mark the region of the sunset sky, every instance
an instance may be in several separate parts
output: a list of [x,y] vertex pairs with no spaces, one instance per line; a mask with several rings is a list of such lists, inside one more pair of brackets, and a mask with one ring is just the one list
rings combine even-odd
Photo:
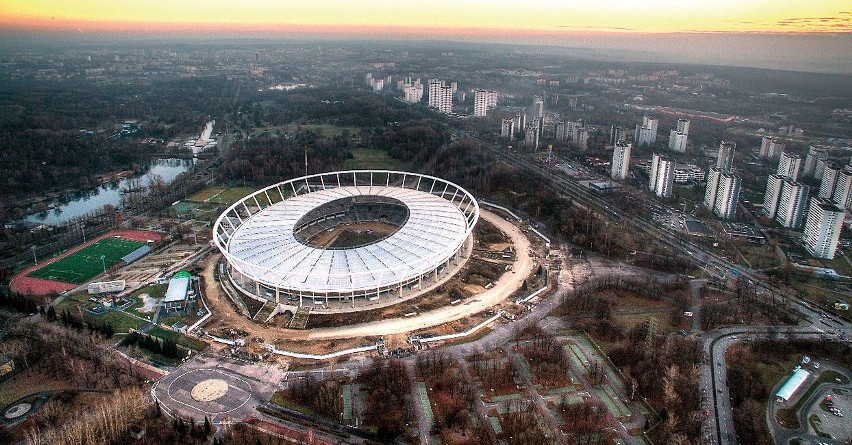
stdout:
[[411,2],[379,0],[203,0],[144,0],[126,1],[104,0],[1,0],[0,5],[0,27],[8,29],[65,29],[83,31],[113,30],[150,31],[195,31],[212,26],[231,31],[259,31],[284,32],[300,29],[352,32],[381,29],[447,31],[450,35],[455,30],[490,33],[529,31],[534,32],[596,31],[657,33],[662,32],[714,32],[725,31],[782,33],[801,32],[852,32],[852,9],[848,0],[820,0],[807,2],[788,0],[544,0],[532,2],[499,0],[426,0]]

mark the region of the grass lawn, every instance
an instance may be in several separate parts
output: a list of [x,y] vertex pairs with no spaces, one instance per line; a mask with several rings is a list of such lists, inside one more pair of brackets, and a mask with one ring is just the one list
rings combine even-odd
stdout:
[[140,329],[148,324],[148,322],[138,319],[119,311],[110,311],[98,316],[91,317],[98,322],[105,322],[111,325],[116,334],[129,332],[130,329]]
[[77,314],[78,308],[81,304],[88,302],[89,295],[86,291],[66,295],[60,303],[56,304],[54,308],[58,314],[66,310],[74,314]]
[[156,326],[148,331],[148,334],[163,339],[169,339],[173,341],[177,344],[196,351],[201,351],[208,347],[207,343],[198,339],[183,335],[179,333]]
[[208,202],[211,198],[223,192],[227,189],[226,187],[216,186],[212,186],[204,189],[193,194],[189,197],[187,201],[202,203]]
[[114,237],[107,237],[65,257],[59,259],[47,265],[28,274],[31,277],[76,284],[81,284],[102,273],[112,265],[120,261],[122,257],[145,245],[143,242]]
[[822,263],[822,267],[833,268],[838,274],[848,276],[852,276],[852,266],[847,262],[845,257],[838,251],[833,260],[818,260]]
[[139,296],[143,294],[147,294],[152,298],[160,299],[164,296],[167,288],[167,284],[152,284],[136,290],[130,295],[134,300],[133,304],[124,310],[127,313],[147,318],[151,317],[155,308],[150,312],[142,313],[138,310],[144,306],[144,300]]
[[310,408],[306,406],[300,404],[287,398],[286,397],[283,391],[278,391],[273,394],[270,400],[270,402],[276,405],[296,411],[315,416],[320,416]]
[[170,206],[170,212],[176,216],[180,217],[184,217],[193,213],[193,210],[197,208],[200,204],[185,201],[181,201]]
[[238,201],[257,190],[257,188],[249,187],[234,187],[226,190],[209,200],[210,203],[232,204]]
[[248,187],[232,187],[212,186],[204,189],[190,196],[186,201],[203,204],[193,209],[194,212],[201,212],[215,210],[218,206],[215,204],[231,204],[256,191],[258,188]]
[[200,221],[214,221],[220,215],[222,210],[220,207],[224,206],[224,204],[206,203],[200,205],[195,209],[193,211],[193,218]]
[[[140,288],[130,294],[130,296],[138,299],[141,294],[147,294],[154,298],[161,298],[165,295],[168,285],[166,284],[153,284]],[[135,308],[141,306],[141,304],[137,305],[136,303],[131,307]]]
[[364,148],[352,150],[353,158],[345,161],[343,165],[343,169],[381,169],[407,171],[411,168],[410,163],[401,162],[390,157],[386,151],[375,149]]
[[761,269],[780,266],[780,265],[772,247],[742,244],[738,247],[740,252],[750,264],[752,268]]
[[357,127],[339,126],[328,124],[297,124],[293,123],[281,126],[270,126],[254,128],[251,132],[251,137],[257,137],[264,133],[277,134],[277,132],[284,133],[295,133],[298,128],[312,131],[326,138],[333,138],[338,136],[342,136],[344,132],[351,136],[358,135],[362,129]]
[[831,288],[835,287],[838,283],[828,280],[823,280],[811,278],[804,281],[798,281],[791,283],[794,288],[804,293],[806,299],[830,312],[840,315],[847,315],[847,312],[841,311],[834,310],[834,304],[837,299],[841,299],[845,301],[850,300],[845,295],[832,291]]
[[704,196],[704,192],[703,188],[697,191],[693,185],[688,185],[686,186],[678,186],[674,187],[673,195],[674,194],[678,196],[678,202],[674,207],[683,210],[686,212],[690,212],[695,208],[698,203],[703,202]]

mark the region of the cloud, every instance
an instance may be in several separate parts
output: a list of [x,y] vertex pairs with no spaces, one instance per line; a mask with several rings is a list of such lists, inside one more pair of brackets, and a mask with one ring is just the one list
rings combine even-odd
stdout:
[[848,11],[842,11],[833,16],[815,17],[792,17],[777,21],[775,25],[781,27],[795,27],[809,31],[848,31],[852,32],[852,12]]
[[587,30],[610,31],[637,31],[637,28],[619,27],[590,27],[567,25],[558,25],[557,28],[573,29],[580,30]]

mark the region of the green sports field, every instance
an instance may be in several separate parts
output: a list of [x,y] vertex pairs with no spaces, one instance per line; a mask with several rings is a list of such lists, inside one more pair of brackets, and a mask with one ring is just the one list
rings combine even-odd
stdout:
[[122,257],[144,245],[146,243],[122,238],[109,237],[100,240],[75,252],[31,272],[27,276],[49,280],[77,284],[82,284],[104,271],[104,263],[107,268],[119,261]]

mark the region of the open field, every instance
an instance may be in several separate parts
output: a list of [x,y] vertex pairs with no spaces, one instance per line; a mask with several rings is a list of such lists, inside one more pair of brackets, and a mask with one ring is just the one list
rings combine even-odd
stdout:
[[225,187],[211,186],[203,189],[191,195],[187,200],[191,202],[197,202],[202,203],[210,201],[210,199],[223,192],[228,189]]
[[123,334],[127,333],[132,329],[138,330],[147,325],[147,322],[129,315],[120,311],[109,311],[102,315],[93,317],[94,321],[105,322],[111,326],[116,334]]
[[339,126],[328,124],[298,124],[292,123],[279,126],[267,126],[254,128],[251,132],[251,137],[259,137],[264,134],[293,133],[299,129],[311,131],[327,138],[332,138],[342,136],[346,133],[351,136],[359,134],[361,129],[357,127]]
[[48,264],[28,274],[31,277],[76,284],[81,284],[102,273],[112,265],[120,261],[122,257],[145,245],[145,243],[116,237],[102,239],[73,253]]
[[411,167],[409,163],[399,161],[390,157],[386,151],[368,148],[364,148],[352,150],[353,158],[345,161],[343,165],[343,169],[379,169],[407,171]]

